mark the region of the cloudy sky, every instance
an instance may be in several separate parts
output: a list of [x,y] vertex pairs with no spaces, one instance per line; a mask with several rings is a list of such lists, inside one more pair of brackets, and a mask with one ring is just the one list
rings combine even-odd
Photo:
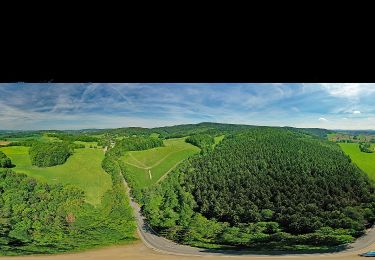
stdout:
[[152,127],[190,123],[209,122],[235,123],[259,125],[307,127],[316,127],[332,129],[375,129],[375,84],[265,84],[236,84],[100,84],[40,84],[16,83],[14,84],[0,84],[0,129],[5,130],[30,129],[71,129],[94,128],[109,128],[133,126]]

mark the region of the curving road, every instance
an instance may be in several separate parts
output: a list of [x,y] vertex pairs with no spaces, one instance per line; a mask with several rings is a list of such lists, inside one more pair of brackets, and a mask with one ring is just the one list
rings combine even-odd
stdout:
[[368,251],[368,250],[372,249],[375,244],[375,227],[373,227],[367,231],[365,235],[361,237],[351,244],[343,248],[328,252],[320,253],[282,252],[256,252],[258,253],[242,250],[216,250],[199,248],[178,244],[172,241],[157,235],[147,224],[143,216],[142,216],[140,207],[133,199],[129,192],[130,189],[124,179],[124,184],[126,187],[129,194],[131,207],[133,208],[138,228],[137,231],[141,239],[146,246],[160,253],[184,256],[220,256],[218,255],[227,256],[265,256],[282,257],[289,256],[304,256],[302,257],[311,256],[318,257],[334,255],[336,256],[347,255],[353,255]]

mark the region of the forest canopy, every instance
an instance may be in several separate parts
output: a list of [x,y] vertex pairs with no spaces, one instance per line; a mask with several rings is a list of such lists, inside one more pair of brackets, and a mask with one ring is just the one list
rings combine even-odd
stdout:
[[205,151],[211,150],[215,142],[213,136],[208,134],[196,134],[186,138],[186,142],[190,143],[202,149],[202,153],[207,152]]
[[55,142],[45,143],[37,142],[31,146],[29,151],[31,162],[34,165],[40,167],[48,167],[58,165],[65,163],[68,158],[72,153],[72,150],[68,143],[62,142],[64,143]]
[[144,197],[144,213],[152,227],[169,238],[186,244],[206,246],[215,244],[237,246],[261,246],[267,244],[280,248],[298,245],[320,246],[337,245],[350,242],[353,238],[359,236],[375,219],[375,190],[367,175],[358,169],[342,151],[337,144],[320,139],[306,137],[306,134],[285,129],[262,127],[239,132],[233,135],[228,135],[217,148],[205,154],[193,157],[184,163],[159,186],[150,188]]
[[104,245],[108,245],[125,241],[134,240],[135,225],[128,199],[122,186],[116,185],[104,194],[101,205],[95,207],[85,202],[83,191],[71,185],[51,185],[40,182],[23,174],[15,172],[8,170],[0,170],[0,255],[14,255],[44,253],[55,253]]

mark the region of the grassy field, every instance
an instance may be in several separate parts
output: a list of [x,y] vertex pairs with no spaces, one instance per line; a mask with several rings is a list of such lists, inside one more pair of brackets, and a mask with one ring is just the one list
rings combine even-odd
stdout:
[[164,141],[165,147],[161,147],[153,148],[148,150],[127,152],[122,158],[126,164],[128,172],[133,175],[141,188],[149,186],[157,182],[182,161],[192,155],[199,152],[199,148],[190,144],[185,142],[185,138],[178,138],[174,139],[169,139]]
[[339,143],[340,146],[345,153],[349,155],[354,163],[361,169],[368,174],[371,179],[375,180],[375,153],[364,153],[359,150],[359,145],[354,143]]
[[214,147],[218,144],[224,139],[225,135],[222,135],[214,137],[214,140],[215,144],[214,142],[213,147]]
[[90,146],[94,147],[97,146],[95,147],[100,148],[102,147],[97,145],[99,144],[96,142],[89,142],[75,141],[74,143],[78,144],[82,144],[85,145],[86,148],[90,148]]
[[74,154],[70,156],[65,164],[51,167],[41,168],[32,165],[28,153],[29,147],[17,146],[10,147],[4,147],[0,148],[12,161],[13,164],[16,164],[15,171],[25,173],[39,180],[49,183],[73,184],[79,187],[85,191],[86,201],[94,205],[99,204],[103,193],[112,187],[111,177],[101,168],[101,163],[104,157],[103,151],[99,149],[92,149],[88,148],[80,149],[76,149]]

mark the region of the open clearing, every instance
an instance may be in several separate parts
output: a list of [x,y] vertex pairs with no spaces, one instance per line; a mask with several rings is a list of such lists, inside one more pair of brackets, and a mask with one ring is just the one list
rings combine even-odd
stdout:
[[85,145],[86,148],[90,148],[91,145],[91,148],[97,147],[98,148],[103,148],[100,146],[98,147],[98,143],[96,142],[86,142],[80,141],[76,141],[73,143]]
[[72,184],[81,188],[85,193],[87,202],[95,205],[100,204],[102,195],[112,186],[111,177],[102,169],[101,164],[104,157],[103,151],[99,149],[92,149],[88,148],[80,149],[76,149],[73,155],[69,157],[67,161],[63,165],[59,165],[51,167],[42,168],[32,165],[28,153],[29,147],[19,146],[12,146],[10,147],[4,147],[0,148],[12,161],[16,166],[13,170],[17,172],[22,172],[39,180],[54,184],[58,183],[67,184]]
[[12,142],[9,141],[6,141],[0,140],[0,146],[6,145]]
[[375,153],[365,153],[360,151],[359,149],[359,145],[355,143],[339,143],[340,146],[345,153],[349,155],[353,162],[361,169],[368,174],[371,179],[375,180]]
[[122,158],[126,164],[128,172],[133,175],[141,188],[149,186],[159,181],[164,175],[168,173],[183,160],[194,154],[200,152],[199,148],[190,144],[185,142],[185,138],[178,138],[174,139],[169,139],[164,141],[165,147],[159,147],[141,151],[135,151],[127,152]]
[[225,135],[222,135],[214,137],[214,141],[213,148],[217,145],[224,139]]

